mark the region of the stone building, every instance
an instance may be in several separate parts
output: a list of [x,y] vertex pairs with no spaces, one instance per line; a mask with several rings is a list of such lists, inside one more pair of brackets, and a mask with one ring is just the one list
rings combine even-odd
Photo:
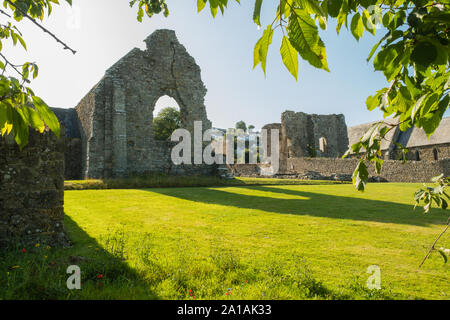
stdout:
[[281,122],[283,145],[280,149],[286,152],[287,158],[304,157],[320,157],[333,158],[342,156],[347,151],[348,143],[347,128],[344,115],[326,115],[308,114],[301,112],[285,111],[282,115],[282,122]]
[[204,99],[207,91],[202,81],[200,68],[177,39],[174,30],[157,30],[145,40],[148,49],[143,51],[137,48],[133,49],[124,57],[106,71],[105,75],[81,101],[74,109],[55,110],[60,121],[66,125],[68,141],[66,156],[66,178],[102,178],[119,177],[154,172],[179,173],[185,174],[196,173],[207,173],[214,168],[203,166],[186,165],[173,167],[169,157],[173,142],[155,140],[153,132],[153,112],[158,99],[166,95],[174,99],[180,107],[182,127],[193,133],[194,121],[202,121],[203,131],[212,127],[207,117]]
[[[344,115],[326,115],[308,114],[301,112],[285,111],[281,117],[281,123],[272,123],[266,125],[262,128],[267,130],[269,138],[271,131],[275,129],[279,130],[280,136],[279,149],[280,153],[280,162],[282,163],[289,158],[317,157],[336,158],[341,156],[348,150],[348,143],[347,128]],[[270,143],[270,139],[268,139],[268,155],[270,155],[272,147]]]
[[[428,139],[424,131],[420,128],[413,127],[404,132],[397,127],[389,132],[385,139],[381,142],[381,148],[385,159],[398,160],[402,158],[402,153],[397,144],[398,143],[409,149],[406,155],[407,160],[417,161],[426,160],[435,161],[450,158],[450,116],[443,119],[433,135]],[[376,122],[374,122],[351,127],[348,130],[348,134],[351,145],[359,141],[360,137]],[[388,120],[392,125],[396,124],[395,120]]]

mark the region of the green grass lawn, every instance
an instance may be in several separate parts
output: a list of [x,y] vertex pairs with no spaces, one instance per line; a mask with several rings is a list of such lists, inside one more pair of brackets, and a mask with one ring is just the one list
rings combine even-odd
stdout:
[[[99,190],[65,191],[66,228],[74,244],[70,249],[31,248],[27,253],[8,253],[0,264],[0,272],[7,275],[0,283],[5,290],[0,291],[0,298],[111,299],[193,299],[188,290],[198,299],[450,299],[450,268],[438,254],[433,254],[419,271],[418,266],[431,244],[442,229],[449,213],[436,209],[426,216],[419,210],[413,211],[412,196],[418,184],[370,184],[366,193],[357,193],[351,185],[275,185],[124,190]],[[70,291],[65,288],[66,269],[69,264],[79,264],[82,274],[82,291]],[[367,269],[370,265],[378,265],[381,270],[381,291],[366,289]],[[450,237],[446,235],[438,242],[438,247],[450,248]],[[34,276],[29,274],[30,267],[36,269]]]

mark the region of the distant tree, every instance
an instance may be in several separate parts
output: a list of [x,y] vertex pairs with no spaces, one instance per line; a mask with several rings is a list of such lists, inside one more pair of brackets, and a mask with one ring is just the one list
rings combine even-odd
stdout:
[[247,131],[247,127],[245,122],[241,120],[242,121],[237,122],[235,126],[236,129],[240,129],[244,131],[245,132]]
[[166,107],[159,112],[157,116],[153,119],[154,131],[154,136],[156,140],[165,140],[169,139],[173,132],[181,126],[181,120],[180,111],[172,107]]
[[248,128],[249,131],[255,129],[255,126],[253,125],[249,125]]

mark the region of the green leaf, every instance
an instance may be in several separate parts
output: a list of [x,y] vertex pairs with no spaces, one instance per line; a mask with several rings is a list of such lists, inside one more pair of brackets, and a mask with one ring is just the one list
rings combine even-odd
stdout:
[[337,17],[337,21],[336,30],[337,34],[339,34],[340,30],[345,22],[346,27],[347,25],[347,13],[344,13],[342,10]]
[[58,120],[54,113],[42,99],[36,96],[32,97],[34,108],[35,106],[36,110],[41,118],[44,122],[49,128],[49,129],[55,133],[58,138],[60,137],[60,125]]
[[419,42],[414,48],[410,57],[413,62],[426,66],[430,65],[433,61],[435,61],[438,55],[438,53],[436,48],[431,42],[425,41],[427,42]]
[[371,111],[373,110],[380,105],[380,99],[379,101],[380,96],[378,95],[374,95],[376,96],[369,96],[366,100],[366,105],[368,110]]
[[205,8],[207,1],[208,0],[197,0],[197,6],[198,12],[200,12]]
[[383,15],[382,20],[382,22],[383,26],[387,28],[389,25],[392,19],[392,13],[389,11],[388,11]]
[[[394,30],[401,26],[405,22],[406,16],[405,10],[400,10],[395,13],[395,14],[387,27],[391,30]],[[383,23],[384,25],[384,20]]]
[[215,18],[215,16],[216,16],[219,5],[219,0],[209,0],[210,6],[210,10],[213,17]]
[[442,257],[443,257],[444,261],[444,263],[447,263],[448,259],[448,258],[444,251],[440,249],[438,250],[437,250]]
[[353,174],[353,183],[355,187],[358,191],[363,191],[365,190],[365,186],[367,182],[369,174],[368,169],[366,165],[363,160],[360,160]]
[[338,17],[343,1],[344,0],[328,0],[327,5],[329,15],[334,18]]
[[363,11],[362,20],[363,24],[367,31],[368,31],[372,34],[375,35],[375,26],[369,13],[367,10],[365,10]]
[[262,4],[263,0],[255,0],[255,5],[253,15],[253,20],[260,28],[261,26],[260,17]]
[[22,107],[24,108],[17,108],[17,110],[21,115],[25,122],[32,127],[36,129],[41,133],[43,133],[45,129],[45,125],[41,118],[40,117],[37,111],[30,107],[26,106]]
[[318,29],[314,21],[306,11],[302,10],[295,10],[296,15],[291,14],[289,21],[288,28],[287,26],[289,40],[293,46],[304,60],[308,61],[312,66],[329,71],[326,56],[326,50],[323,41],[319,38]]
[[376,172],[379,175],[381,172],[382,166],[384,161],[382,161],[384,160],[378,157],[377,157],[374,159]]
[[298,53],[292,45],[289,40],[285,35],[282,40],[282,44],[280,50],[282,58],[282,60],[284,64],[288,70],[294,77],[297,81],[298,79]]
[[17,110],[18,109],[14,108],[12,110],[12,117],[13,129],[12,129],[16,143],[18,144],[20,149],[22,150],[24,146],[28,143],[29,133],[29,129],[28,125],[24,120],[21,115]]
[[271,46],[273,34],[272,25],[268,25],[268,26],[264,32],[259,45],[259,59],[261,63],[261,66],[264,72],[265,75],[266,73],[266,64],[268,51],[270,44]]
[[255,45],[254,50],[254,62],[253,69],[261,62],[260,53],[260,51],[262,39],[261,37]]
[[350,28],[353,35],[358,42],[359,40],[362,36],[364,29],[363,23],[362,23],[360,14],[358,13],[357,13],[352,17]]
[[386,40],[390,34],[390,31],[383,36],[377,44],[375,44],[371,50],[367,59],[366,58],[367,62],[369,62],[373,55],[376,51],[380,45],[384,40]]

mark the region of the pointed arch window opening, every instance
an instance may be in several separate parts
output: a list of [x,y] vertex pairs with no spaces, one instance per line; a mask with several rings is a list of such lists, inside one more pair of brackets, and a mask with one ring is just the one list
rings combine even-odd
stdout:
[[[167,95],[164,95],[157,99],[153,108],[153,123],[154,139],[157,141],[164,141],[169,140],[171,135],[175,130],[181,126],[181,109],[179,105],[175,99]],[[177,116],[172,113],[169,121],[163,121],[157,118],[163,110],[168,109],[166,108],[175,109],[178,114]]]

